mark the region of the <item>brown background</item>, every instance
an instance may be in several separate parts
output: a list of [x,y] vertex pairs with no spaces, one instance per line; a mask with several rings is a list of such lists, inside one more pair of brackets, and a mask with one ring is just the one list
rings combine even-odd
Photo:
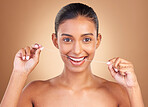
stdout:
[[102,34],[102,40],[101,44],[96,53],[95,59],[92,64],[93,73],[106,79],[114,81],[110,75],[105,64],[98,63],[97,61],[106,61],[111,58],[118,56],[128,60],[134,64],[137,77],[140,84],[145,104],[145,106],[148,106],[148,87],[147,83],[148,79],[147,74],[148,76],[148,62],[148,48],[147,50],[148,43],[148,33],[147,35],[148,27],[148,0],[0,0],[0,100],[1,100],[9,80],[13,67],[13,61],[15,53],[21,48],[36,43],[36,42],[42,44],[45,48],[41,54],[40,61],[38,65],[28,78],[27,83],[34,80],[41,79],[47,79],[56,76],[62,72],[63,63],[59,55],[58,51],[53,45],[51,39],[51,35],[54,30],[54,20],[56,15],[60,8],[67,4],[71,2],[80,2],[85,3],[94,8],[98,16],[100,24],[99,32]]

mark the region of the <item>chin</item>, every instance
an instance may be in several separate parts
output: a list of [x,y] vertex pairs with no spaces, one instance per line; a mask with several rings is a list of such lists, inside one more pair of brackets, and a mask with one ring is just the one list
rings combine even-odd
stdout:
[[90,68],[90,61],[86,61],[86,60],[83,62],[70,62],[72,61],[65,62],[65,69],[71,72],[75,73],[79,73],[84,72]]
[[82,66],[77,67],[65,66],[65,69],[70,72],[77,73],[81,73],[86,71],[87,69],[88,68],[90,67],[85,67],[86,66],[80,67]]

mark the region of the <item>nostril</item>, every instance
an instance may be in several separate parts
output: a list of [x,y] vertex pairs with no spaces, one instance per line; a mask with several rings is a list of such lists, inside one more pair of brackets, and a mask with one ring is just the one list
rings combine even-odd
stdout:
[[81,55],[82,49],[82,45],[80,41],[75,41],[73,44],[72,50],[73,54],[76,54],[74,55],[79,56],[80,53]]
[[82,50],[80,46],[75,46],[74,48],[74,52],[77,54],[79,54],[81,51]]
[[84,59],[88,57],[86,56],[85,56]]

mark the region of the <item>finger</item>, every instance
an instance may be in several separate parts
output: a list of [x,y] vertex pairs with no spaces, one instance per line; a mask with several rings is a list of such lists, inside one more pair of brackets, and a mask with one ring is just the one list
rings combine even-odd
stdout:
[[32,45],[31,53],[34,54],[35,54],[35,51],[40,48],[41,48],[43,47],[39,44],[35,43],[36,44]]
[[113,67],[114,71],[116,72],[120,71],[118,69]]
[[132,65],[130,62],[119,57],[115,57],[115,58],[109,60],[110,62],[111,63],[112,63],[114,68],[117,69],[119,69],[119,64],[123,63],[126,64],[131,64]]
[[109,63],[108,68],[113,78],[114,76],[115,78],[116,73],[114,69],[113,70],[113,66],[114,65],[110,64]]
[[119,63],[119,69],[126,68],[133,68],[133,65],[130,63]]
[[36,43],[36,45],[35,43],[32,47],[32,51],[34,54],[34,59],[38,61],[39,61],[39,58],[41,50],[43,50],[45,48],[41,46],[43,45],[41,45]]
[[32,48],[38,49],[39,47],[39,45],[38,44],[34,44],[33,43]]
[[114,64],[114,68],[118,69],[118,66],[121,61],[121,60],[118,56],[115,60]]
[[113,58],[108,61],[109,62],[114,63],[116,59],[116,57]]
[[130,63],[130,62],[124,59],[117,57],[119,58],[121,63]]
[[26,56],[25,49],[23,48],[21,49],[20,49],[17,55],[19,57],[23,60],[27,59],[26,58]]
[[30,58],[30,47],[28,45],[25,49],[26,53],[26,60],[29,60]]
[[134,72],[134,68],[131,66],[127,66],[129,67],[123,67],[118,70],[121,71],[128,71],[126,73],[128,74],[130,72]]
[[119,67],[121,68],[118,67],[118,69],[113,67],[114,70],[117,74],[118,72],[122,75],[126,75],[127,73],[128,70],[129,72],[130,67],[128,68],[121,67],[123,68]]
[[119,57],[115,57],[111,59],[108,61],[114,63],[116,59],[118,59],[119,58],[122,64],[123,63],[130,63],[130,62],[126,60]]
[[39,57],[40,55],[41,49],[37,49],[35,52],[34,59],[38,62],[39,61]]
[[32,48],[38,49],[42,47],[42,45],[35,43],[36,44],[32,45]]
[[[110,65],[108,64],[112,64],[113,68],[114,71],[117,72],[118,72],[118,65],[119,61],[118,57],[113,57],[115,58],[110,59],[107,64]],[[116,67],[115,68],[115,66],[116,66]]]
[[115,57],[109,60],[109,62],[111,62],[114,66],[115,67],[117,68],[118,63],[119,63],[121,58],[117,57]]
[[123,69],[119,69],[119,73],[124,76],[128,74],[126,73],[130,70],[126,68],[121,68]]
[[37,49],[39,48],[39,45],[37,44],[35,44],[31,46],[31,58],[33,58]]

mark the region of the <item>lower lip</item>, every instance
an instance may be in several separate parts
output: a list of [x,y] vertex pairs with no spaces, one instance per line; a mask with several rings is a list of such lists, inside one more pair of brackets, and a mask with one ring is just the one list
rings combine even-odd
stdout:
[[82,65],[85,61],[85,59],[84,59],[81,61],[74,61],[69,58],[68,58],[73,65],[78,66]]

